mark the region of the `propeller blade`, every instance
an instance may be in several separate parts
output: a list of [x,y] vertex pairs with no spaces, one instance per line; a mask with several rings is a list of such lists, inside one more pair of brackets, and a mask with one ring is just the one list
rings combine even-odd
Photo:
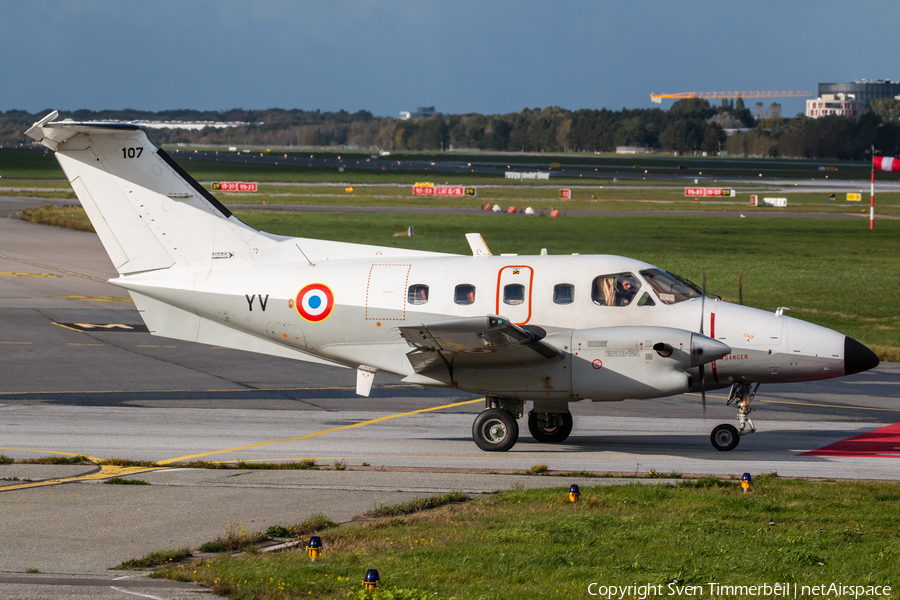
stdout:
[[704,419],[706,416],[706,399],[705,376],[705,365],[700,365],[699,370],[701,388],[701,392],[703,413]]
[[703,269],[702,274],[702,283],[701,306],[701,318],[699,334],[704,334],[705,305],[706,289],[706,280],[705,269]]
[[[700,332],[701,336],[704,332],[705,308],[706,286],[706,278],[705,269],[702,269],[702,276],[701,315]],[[699,368],[703,413],[704,419],[706,416],[706,392],[705,365],[701,364]]]

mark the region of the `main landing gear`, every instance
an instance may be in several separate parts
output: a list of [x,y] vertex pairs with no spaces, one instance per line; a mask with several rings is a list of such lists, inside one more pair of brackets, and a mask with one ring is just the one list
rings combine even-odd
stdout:
[[[488,396],[486,400],[486,409],[477,416],[473,424],[472,431],[473,439],[478,447],[485,451],[507,451],[516,443],[519,433],[517,419],[523,417],[524,401]],[[544,443],[561,443],[567,439],[573,429],[573,418],[569,412],[538,412],[533,410],[528,413],[528,428],[535,440]]]
[[528,414],[528,427],[531,434],[536,441],[544,443],[560,443],[567,439],[571,432],[573,427],[573,419],[571,413],[538,413],[532,410]]
[[721,424],[714,428],[710,437],[712,445],[719,451],[730,451],[737,447],[741,436],[755,432],[755,428],[749,416],[753,410],[748,406],[755,396],[760,384],[756,383],[751,392],[752,381],[733,384],[728,398],[727,405],[738,404],[738,416],[739,423],[738,427],[728,424]]
[[473,439],[478,447],[485,451],[495,451],[500,452],[509,450],[516,443],[519,433],[517,419],[522,417],[524,409],[524,402],[520,400],[490,396],[486,396],[485,401],[486,409],[477,416],[473,424],[472,431]]

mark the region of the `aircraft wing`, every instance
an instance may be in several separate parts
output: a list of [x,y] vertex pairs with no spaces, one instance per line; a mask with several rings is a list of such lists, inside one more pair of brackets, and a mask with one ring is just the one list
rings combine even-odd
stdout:
[[546,332],[537,327],[518,327],[503,316],[489,315],[482,317],[453,319],[399,328],[402,336],[415,349],[406,355],[417,374],[444,368],[484,368],[527,367],[561,360],[563,356],[558,348],[542,340]]

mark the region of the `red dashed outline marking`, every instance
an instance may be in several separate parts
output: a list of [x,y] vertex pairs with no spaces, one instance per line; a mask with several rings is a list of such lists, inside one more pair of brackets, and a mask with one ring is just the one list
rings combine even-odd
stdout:
[[405,295],[403,301],[403,316],[400,318],[391,318],[385,317],[369,316],[369,295],[371,282],[372,272],[375,266],[402,267],[407,267],[405,282],[404,280],[403,294],[405,294],[408,288],[409,274],[411,270],[411,264],[385,263],[375,263],[370,266],[369,276],[367,280],[366,299],[366,313],[365,320],[396,321],[406,321],[406,311],[407,303]]

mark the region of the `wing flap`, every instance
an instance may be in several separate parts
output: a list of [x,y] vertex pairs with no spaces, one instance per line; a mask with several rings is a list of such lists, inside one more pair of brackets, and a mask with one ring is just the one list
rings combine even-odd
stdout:
[[399,328],[402,336],[415,349],[407,355],[416,374],[444,368],[497,368],[528,367],[562,360],[563,356],[558,348],[542,340],[546,333],[538,327],[525,328],[517,326],[503,316],[489,315],[484,317],[461,318]]

